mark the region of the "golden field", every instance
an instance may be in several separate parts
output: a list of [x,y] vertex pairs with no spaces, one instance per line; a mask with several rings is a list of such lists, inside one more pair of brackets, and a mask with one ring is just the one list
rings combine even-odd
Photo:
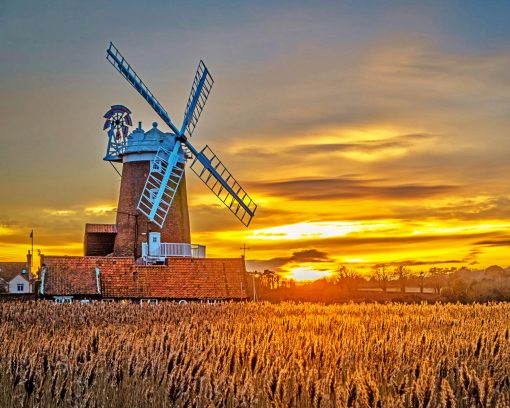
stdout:
[[488,406],[505,407],[510,405],[510,304],[459,305],[348,304],[344,305],[241,303],[215,305],[197,304],[179,305],[170,303],[155,305],[113,304],[81,304],[59,305],[45,302],[31,303],[0,303],[0,406],[129,407],[211,407],[215,406],[238,407],[378,407],[477,407]]

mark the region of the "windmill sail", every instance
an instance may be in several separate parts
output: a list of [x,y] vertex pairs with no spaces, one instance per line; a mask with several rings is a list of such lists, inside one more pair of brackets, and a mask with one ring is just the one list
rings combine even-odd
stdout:
[[182,126],[180,132],[181,134],[185,134],[187,137],[191,137],[197,124],[199,118],[204,107],[214,82],[207,68],[201,59],[198,67],[192,86],[186,107]]
[[195,158],[190,167],[207,186],[244,225],[248,227],[255,213],[257,206],[249,196],[210,148],[206,145],[202,151],[195,155]]
[[159,149],[155,157],[151,162],[151,169],[137,207],[150,220],[162,228],[184,173],[185,161],[180,161],[180,143],[175,143],[173,150],[171,152],[163,148]]
[[168,114],[148,88],[115,46],[111,42],[107,52],[107,59],[126,79],[153,108],[156,112],[175,133],[175,134],[179,134],[178,129],[173,124]]

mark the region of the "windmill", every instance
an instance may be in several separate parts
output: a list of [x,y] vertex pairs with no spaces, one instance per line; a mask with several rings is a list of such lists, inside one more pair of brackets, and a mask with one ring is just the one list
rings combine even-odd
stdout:
[[[150,131],[144,132],[140,124],[132,133],[128,134],[128,128],[131,124],[131,111],[122,105],[114,105],[105,115],[104,130],[108,129],[108,146],[105,160],[123,162],[123,168],[117,215],[117,233],[114,254],[123,256],[134,253],[136,258],[139,254],[140,235],[152,228],[159,229],[162,239],[189,243],[189,221],[185,183],[185,166],[188,159],[192,159],[190,167],[193,171],[233,214],[244,225],[248,227],[255,213],[257,206],[208,145],[200,150],[196,149],[189,140],[192,136],[213,85],[213,80],[203,61],[199,63],[187,102],[181,127],[176,127],[167,112],[114,45],[110,42],[106,58],[149,104],[170,129],[167,134],[160,131],[155,123]],[[145,220],[139,220],[140,213],[145,216]]]
[[131,111],[123,105],[114,105],[104,114],[105,122],[102,130],[108,130],[108,144],[105,159],[109,161],[121,162],[120,155],[123,152],[128,134],[129,126],[132,126]]

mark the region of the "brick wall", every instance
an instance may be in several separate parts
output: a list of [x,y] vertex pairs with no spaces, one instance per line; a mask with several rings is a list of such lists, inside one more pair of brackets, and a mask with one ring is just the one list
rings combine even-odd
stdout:
[[84,242],[84,256],[105,256],[113,253],[114,245],[116,234],[114,233],[100,233],[86,232]]
[[114,256],[141,256],[141,244],[147,240],[147,236],[141,234],[154,231],[161,232],[161,242],[190,243],[190,231],[187,201],[185,175],[183,177],[162,230],[154,224],[149,222],[146,217],[138,212],[136,208],[150,170],[150,162],[146,161],[125,163],[123,167],[118,207],[117,222],[118,233],[115,239]]

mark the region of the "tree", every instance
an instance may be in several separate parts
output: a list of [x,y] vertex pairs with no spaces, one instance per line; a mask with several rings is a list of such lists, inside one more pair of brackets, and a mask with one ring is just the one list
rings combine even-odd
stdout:
[[375,279],[378,283],[379,287],[385,292],[387,291],[387,285],[389,280],[390,274],[389,269],[386,264],[381,263],[379,264],[375,264],[372,268],[372,272]]
[[403,265],[399,265],[394,269],[393,274],[397,279],[398,280],[400,285],[400,289],[402,293],[405,293],[405,286],[406,280],[410,275],[410,269]]
[[0,293],[8,293],[8,284],[4,279],[0,278]]
[[348,291],[358,290],[357,289],[362,278],[360,274],[354,268],[349,268],[345,265],[340,265],[335,273],[333,278],[335,284],[340,286]]
[[447,279],[448,275],[456,270],[456,268],[450,268],[432,267],[429,271],[430,276],[430,280],[436,294],[440,294],[441,288],[445,287],[447,283]]
[[282,279],[280,275],[276,272],[266,269],[260,276],[261,285],[269,289],[275,289],[279,287]]
[[333,276],[333,279],[335,284],[339,284],[342,280],[343,279],[348,275],[349,271],[346,265],[340,265],[335,272]]

